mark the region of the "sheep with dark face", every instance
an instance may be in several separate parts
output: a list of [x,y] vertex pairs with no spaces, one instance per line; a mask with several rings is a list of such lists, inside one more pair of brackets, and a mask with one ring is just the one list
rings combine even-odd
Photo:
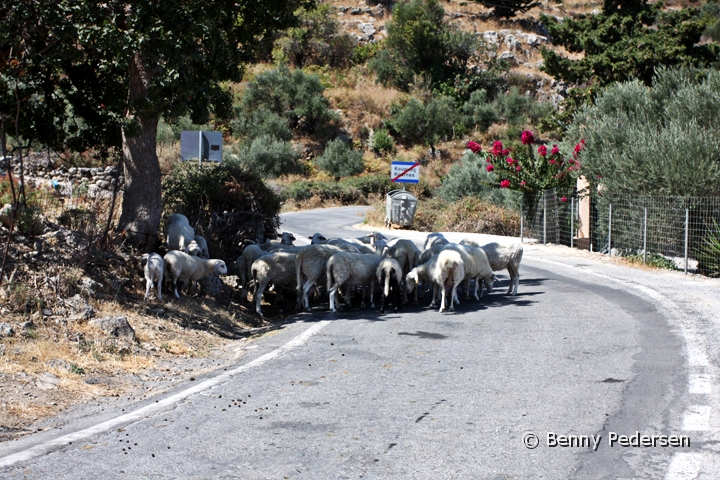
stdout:
[[[395,259],[401,267],[403,274],[400,280],[404,285],[404,280],[407,273],[419,264],[420,252],[418,248],[412,240],[404,239],[396,239],[389,242],[387,247],[383,253],[383,257]],[[406,304],[408,301],[408,294],[407,290],[403,288],[403,299]],[[414,303],[417,304],[417,287],[414,291]]]
[[378,283],[382,290],[380,312],[384,313],[386,300],[392,293],[392,301],[395,313],[402,307],[400,292],[404,279],[402,269],[397,261],[392,258],[387,257],[382,259],[376,270],[376,275]]
[[293,253],[269,253],[254,261],[251,268],[253,280],[256,286],[255,295],[256,312],[262,316],[261,299],[267,285],[271,283],[279,287],[283,285],[292,285],[296,282],[295,265],[296,255]]

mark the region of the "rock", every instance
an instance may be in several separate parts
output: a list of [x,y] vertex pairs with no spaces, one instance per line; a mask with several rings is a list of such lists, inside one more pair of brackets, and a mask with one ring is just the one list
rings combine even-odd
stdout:
[[42,390],[46,390],[55,389],[60,382],[59,378],[53,374],[48,372],[46,372],[39,375],[36,380],[36,386]]
[[494,31],[487,31],[483,33],[483,38],[486,42],[496,46],[499,42],[498,33]]
[[78,282],[78,286],[79,290],[89,296],[95,297],[97,294],[96,290],[102,286],[101,284],[95,281],[88,277],[82,277],[79,283]]
[[511,52],[510,51],[506,51],[499,55],[498,59],[508,61],[512,64],[516,64],[517,62],[515,55]]
[[133,341],[135,340],[135,332],[124,315],[118,315],[116,316],[112,316],[91,320],[90,325],[98,327],[102,331],[107,334],[116,337],[123,337]]
[[69,373],[72,369],[71,364],[65,360],[56,358],[48,361],[45,363],[48,367],[52,368]]
[[35,325],[32,319],[27,321],[22,323],[20,326],[24,331],[27,331],[35,328]]
[[74,297],[64,300],[65,305],[74,312],[69,318],[70,321],[78,322],[87,321],[95,316],[95,310],[87,301],[78,294],[77,293]]
[[0,337],[9,337],[14,336],[15,333],[10,324],[4,322],[0,322]]
[[5,354],[6,349],[6,345],[2,344],[0,344],[0,356],[4,356]]
[[13,210],[13,206],[10,204],[5,204],[0,210],[0,222],[9,229],[11,226],[12,222]]
[[360,30],[366,35],[372,35],[376,33],[376,29],[373,24],[370,23],[360,24]]
[[507,47],[511,50],[516,50],[520,48],[520,43],[514,35],[507,35],[504,42]]
[[358,15],[362,13],[362,9],[358,7],[355,7],[350,9],[349,13],[353,15]]
[[217,297],[222,293],[224,285],[218,274],[214,273],[205,277],[198,282],[202,289],[203,293],[209,295],[213,297]]

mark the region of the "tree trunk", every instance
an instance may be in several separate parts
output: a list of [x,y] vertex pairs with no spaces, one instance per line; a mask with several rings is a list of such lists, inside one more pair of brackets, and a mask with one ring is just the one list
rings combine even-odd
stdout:
[[154,250],[158,242],[158,230],[162,213],[160,168],[156,150],[156,141],[158,117],[143,114],[142,107],[137,111],[132,108],[148,100],[148,92],[152,73],[144,61],[142,54],[137,53],[130,64],[129,81],[128,108],[126,116],[138,123],[140,133],[136,136],[129,136],[126,130],[122,131],[124,175],[124,190],[121,216],[118,231],[124,231],[129,242],[148,251]]

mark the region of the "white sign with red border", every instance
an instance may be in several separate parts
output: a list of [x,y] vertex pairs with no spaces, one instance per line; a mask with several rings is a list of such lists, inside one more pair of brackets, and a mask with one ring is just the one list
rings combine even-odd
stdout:
[[419,162],[400,162],[396,161],[391,163],[391,181],[398,183],[419,183],[420,173],[420,166]]

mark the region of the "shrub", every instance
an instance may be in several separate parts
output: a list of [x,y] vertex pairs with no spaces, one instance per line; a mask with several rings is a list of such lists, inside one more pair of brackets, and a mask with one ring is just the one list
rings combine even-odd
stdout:
[[460,162],[452,166],[448,174],[443,178],[441,187],[436,191],[436,195],[447,202],[455,202],[464,197],[476,197],[484,201],[507,208],[519,210],[520,196],[518,192],[507,189],[497,189],[497,177],[486,169],[486,163],[480,155],[476,155],[468,150],[463,156]]
[[289,126],[289,120],[281,115],[264,108],[260,108],[251,112],[239,111],[235,119],[231,121],[230,125],[235,137],[242,138],[251,141],[261,136],[269,136],[278,140],[289,141],[294,137]]
[[384,195],[394,188],[387,174],[373,174],[346,178],[336,182],[302,181],[295,182],[287,186],[281,194],[284,200],[291,199],[300,202],[316,197],[324,201],[332,200],[345,204],[355,203],[373,194]]
[[595,105],[584,108],[575,117],[568,130],[567,138],[574,141],[585,138],[585,148],[582,153],[582,172],[594,188],[601,184],[606,191],[613,194],[675,195],[680,196],[715,196],[720,194],[720,144],[717,140],[717,132],[720,128],[720,73],[716,71],[705,71],[660,69],[651,89],[638,81],[625,82],[608,87],[596,100]]
[[328,65],[334,67],[346,67],[349,63],[357,42],[350,34],[340,33],[335,7],[327,4],[323,4],[314,9],[301,8],[296,12],[299,19],[299,25],[291,28],[286,31],[284,36],[276,40],[273,52],[273,57],[277,62],[286,63],[299,68],[309,65]]
[[407,140],[418,140],[423,141],[431,148],[433,156],[435,155],[435,146],[443,134],[451,134],[457,113],[452,100],[448,97],[432,98],[426,105],[414,98],[409,101],[403,109],[398,112],[392,122],[393,127]]
[[385,129],[379,129],[373,133],[370,139],[369,144],[370,149],[375,153],[382,156],[394,154],[396,148],[394,139],[390,135]]
[[329,142],[323,154],[314,161],[320,169],[326,171],[337,179],[348,176],[355,175],[363,172],[365,167],[362,155],[359,151],[355,150],[344,141],[338,139]]
[[696,255],[699,262],[698,269],[706,275],[714,277],[720,276],[720,226],[714,218],[712,221],[712,227],[709,227],[704,237]]
[[239,244],[242,239],[249,238],[255,239],[260,234],[274,233],[279,226],[279,218],[280,200],[263,182],[258,176],[248,170],[237,161],[228,160],[216,166],[200,165],[194,162],[189,162],[176,164],[171,174],[163,180],[163,194],[164,216],[177,212],[186,215],[198,235],[202,235],[207,241],[211,256],[215,258],[235,258],[241,254]]
[[437,0],[412,0],[408,2],[396,3],[393,9],[393,18],[387,25],[386,49],[380,52],[370,63],[370,68],[376,71],[379,82],[407,91],[414,74],[429,75],[434,84],[439,84],[465,72],[468,61],[478,48],[480,40],[470,33],[464,32],[444,20],[444,10]]
[[248,170],[263,178],[275,178],[284,175],[297,172],[299,168],[298,161],[300,157],[300,152],[295,149],[291,143],[281,140],[277,140],[265,134],[254,139],[251,144],[243,147],[235,147],[231,148],[231,153],[237,160],[242,165]]
[[261,110],[271,112],[287,120],[287,125],[290,129],[312,134],[317,133],[330,124],[336,117],[329,107],[329,103],[323,95],[324,88],[317,75],[305,73],[301,70],[291,70],[284,65],[257,75],[249,85],[236,112],[236,117],[252,118],[252,113]]
[[500,117],[494,105],[488,101],[487,91],[483,88],[472,93],[469,100],[463,105],[462,109],[464,124],[470,127],[477,127],[480,132],[486,132],[491,125],[499,121]]

